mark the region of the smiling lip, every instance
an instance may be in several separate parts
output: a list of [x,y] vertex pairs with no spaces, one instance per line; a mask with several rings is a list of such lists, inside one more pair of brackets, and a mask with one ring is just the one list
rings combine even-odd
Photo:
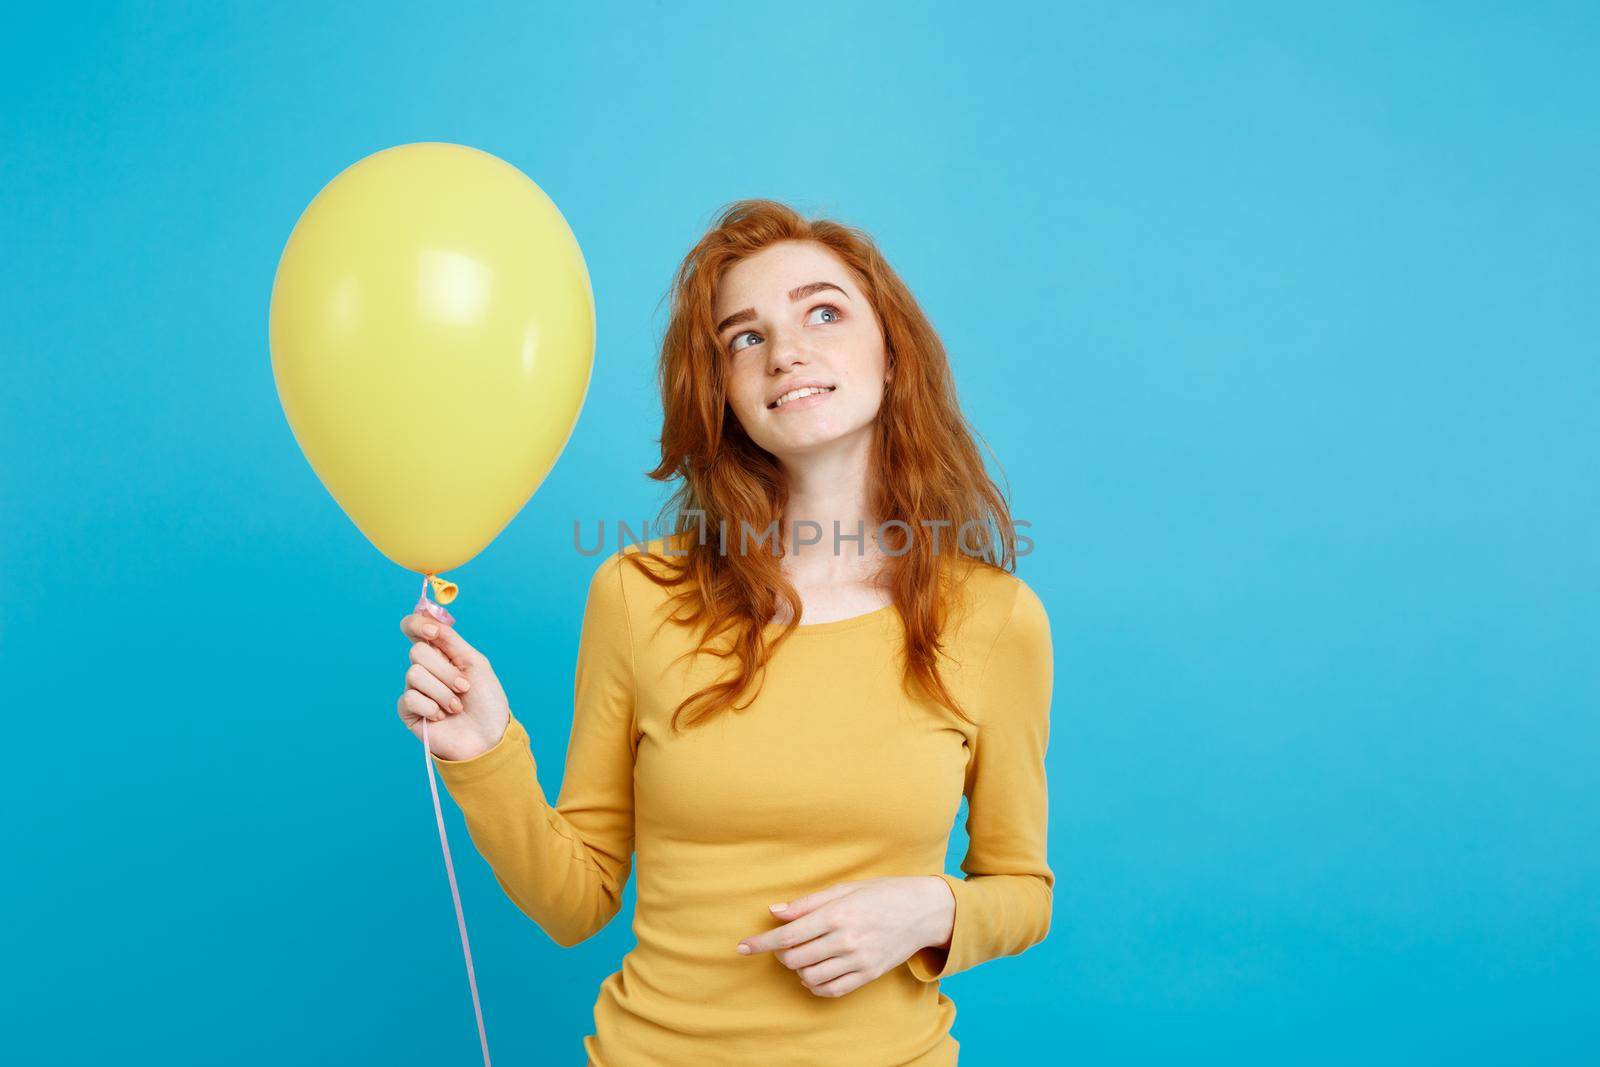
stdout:
[[818,382],[804,382],[794,384],[787,388],[781,396],[800,389],[819,388],[827,390],[826,392],[814,394],[790,400],[779,406],[775,407],[776,399],[767,405],[768,410],[784,411],[797,406],[802,407],[811,406],[811,402],[819,402],[836,390],[836,386],[832,386]]

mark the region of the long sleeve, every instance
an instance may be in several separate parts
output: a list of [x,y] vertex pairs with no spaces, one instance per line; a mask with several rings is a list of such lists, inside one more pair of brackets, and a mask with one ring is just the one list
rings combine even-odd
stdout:
[[965,879],[941,873],[956,898],[954,924],[949,948],[924,947],[906,961],[911,971],[920,981],[933,982],[999,956],[1019,954],[1048,935],[1055,878],[1047,862],[1048,797],[1045,766],[1053,676],[1053,658],[1048,618],[1040,598],[1020,580],[1009,617],[997,635],[981,675],[977,734],[966,780],[968,849],[961,866]]
[[539,784],[528,734],[514,714],[497,746],[471,760],[454,761],[433,757],[442,779],[463,813],[471,838],[511,900],[557,943],[569,947],[597,933],[617,914],[634,855],[635,667],[619,554],[603,561],[591,579],[582,623],[575,678],[573,720],[562,783],[556,806],[550,806]]

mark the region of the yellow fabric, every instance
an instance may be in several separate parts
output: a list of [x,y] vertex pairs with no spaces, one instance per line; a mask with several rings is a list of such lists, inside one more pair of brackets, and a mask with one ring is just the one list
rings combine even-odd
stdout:
[[[597,567],[589,586],[577,660],[573,719],[560,794],[552,807],[539,787],[527,732],[514,713],[497,747],[469,761],[434,760],[478,847],[507,895],[557,943],[569,947],[595,934],[616,915],[637,852],[636,944],[601,986],[584,1048],[592,1067],[955,1065],[959,1044],[949,1033],[956,1009],[938,980],[1035,944],[1048,933],[1054,876],[1047,862],[1046,752],[1052,679],[1051,639],[1044,605],[1022,580],[990,566],[970,567],[947,638],[946,678],[977,727],[901,687],[903,630],[894,606],[853,618],[801,626],[778,651],[755,703],[672,737],[667,722],[680,699],[728,667],[710,654],[677,658],[692,648],[691,630],[669,619],[668,594],[614,554]],[[949,952],[929,948],[842,997],[817,997],[770,952],[742,957],[739,939],[783,924],[767,908],[844,880],[934,874],[948,882],[957,902]],[[965,879],[943,873],[949,838],[963,793],[968,797]]]

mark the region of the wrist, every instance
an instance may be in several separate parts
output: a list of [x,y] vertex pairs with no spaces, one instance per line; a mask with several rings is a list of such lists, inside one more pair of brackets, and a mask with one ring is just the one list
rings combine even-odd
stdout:
[[956,902],[953,891],[943,876],[927,876],[932,884],[928,886],[930,905],[925,947],[936,949],[948,949],[953,933]]
[[445,762],[454,763],[466,763],[478,760],[499,746],[509,731],[509,716],[497,732],[492,729],[474,732],[458,744],[433,744],[434,755]]

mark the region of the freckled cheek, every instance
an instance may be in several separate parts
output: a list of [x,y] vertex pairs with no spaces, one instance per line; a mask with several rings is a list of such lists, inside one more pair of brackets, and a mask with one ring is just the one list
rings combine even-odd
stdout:
[[833,352],[836,363],[845,374],[852,378],[859,379],[870,377],[874,369],[886,366],[886,357],[880,342],[868,337],[856,336],[839,340],[835,345]]
[[748,381],[742,378],[736,378],[729,383],[728,396],[729,402],[734,410],[743,414],[757,413],[765,409],[765,404],[759,382]]

